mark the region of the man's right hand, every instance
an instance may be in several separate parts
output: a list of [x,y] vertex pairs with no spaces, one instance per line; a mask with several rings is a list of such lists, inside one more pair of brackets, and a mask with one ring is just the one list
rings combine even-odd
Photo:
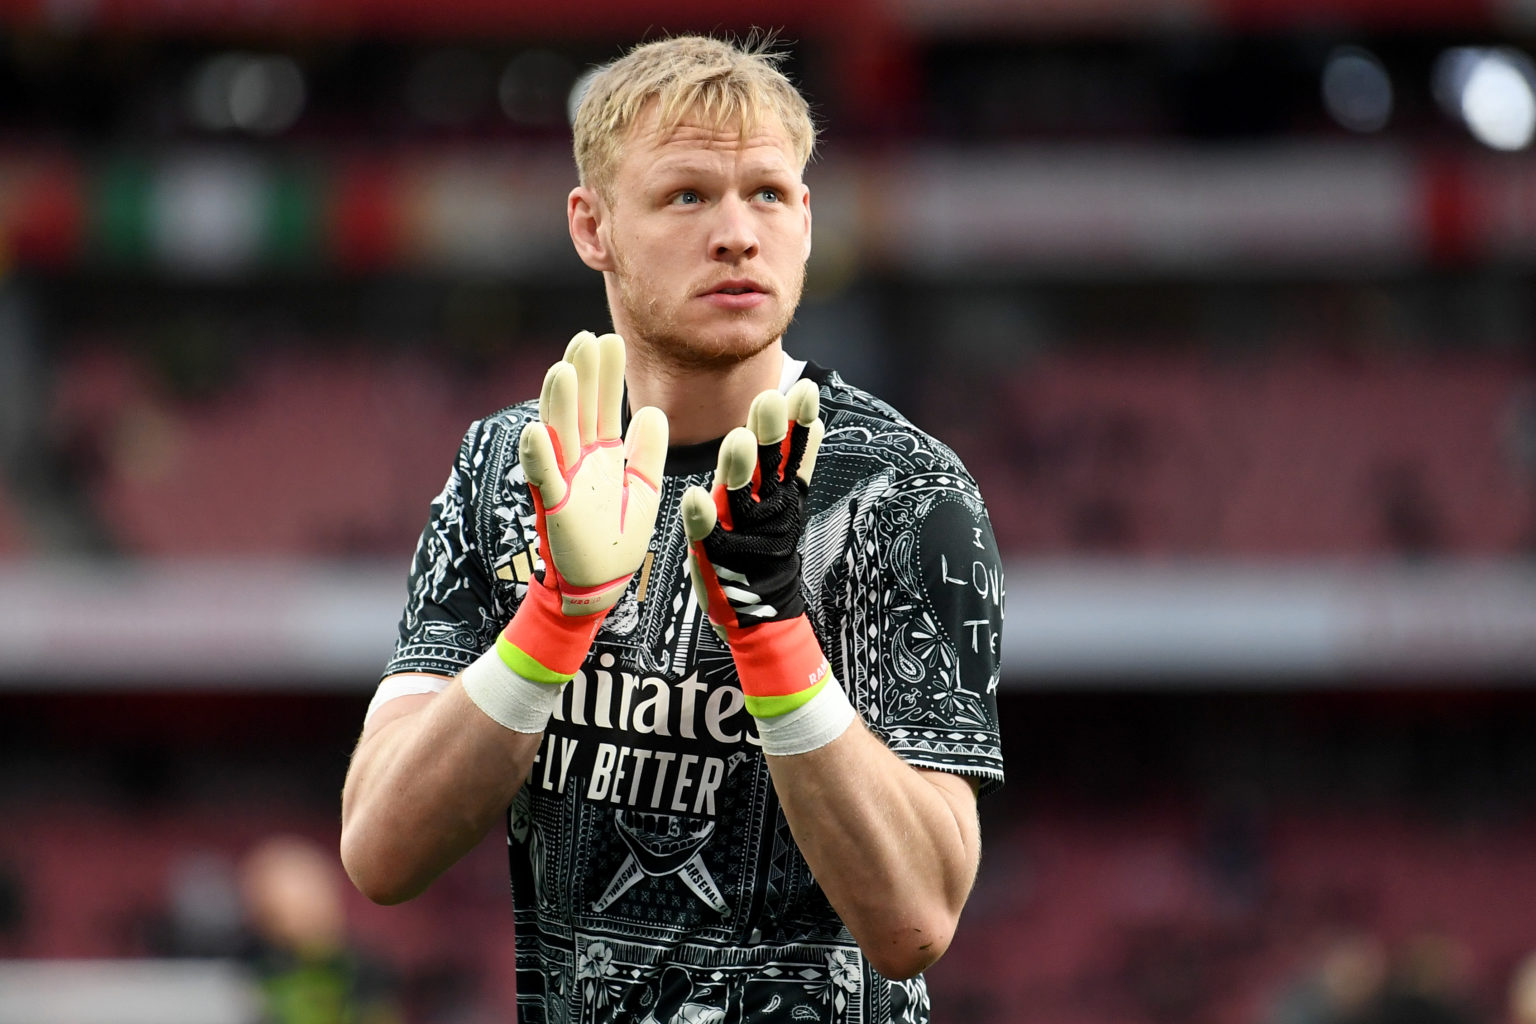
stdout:
[[649,406],[636,413],[625,440],[620,440],[625,358],[624,343],[617,334],[597,338],[584,331],[571,340],[564,357],[547,372],[541,392],[538,421],[527,425],[520,438],[520,459],[534,498],[541,556],[546,570],[541,585],[556,590],[565,616],[582,616],[607,610],[616,602],[643,560],[653,533],[668,441],[668,422],[661,410]]
[[606,613],[618,601],[643,560],[653,534],[668,440],[667,417],[651,406],[636,412],[624,441],[619,440],[624,389],[624,343],[617,335],[594,336],[586,331],[573,337],[562,360],[547,372],[541,393],[538,420],[525,426],[518,448],[534,503],[542,569],[494,647],[463,673],[465,692],[489,717],[518,732],[541,732],[564,684],[580,669]]

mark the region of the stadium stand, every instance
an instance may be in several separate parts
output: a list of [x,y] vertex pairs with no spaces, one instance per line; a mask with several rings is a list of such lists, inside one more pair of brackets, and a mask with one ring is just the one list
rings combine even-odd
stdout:
[[[1185,806],[1138,806],[1108,818],[1085,807],[1056,809],[989,830],[983,875],[951,952],[928,975],[937,1005],[968,1021],[1003,1024],[1149,1024],[1177,1020],[1231,1024],[1263,1020],[1267,1006],[1304,962],[1320,936],[1345,927],[1373,935],[1389,950],[1403,950],[1423,935],[1452,940],[1467,965],[1466,992],[1486,1005],[1498,1002],[1508,971],[1531,947],[1528,908],[1536,894],[1525,860],[1536,833],[1529,824],[1472,828],[1420,820],[1407,808],[1356,813],[1276,815],[1266,821],[1261,878],[1255,892],[1233,893],[1210,861],[1205,824]],[[29,916],[24,930],[6,944],[11,956],[72,958],[162,955],[175,880],[197,864],[231,864],[265,835],[297,833],[333,844],[334,828],[323,816],[296,806],[242,808],[238,813],[180,805],[152,815],[81,804],[9,814],[4,854],[25,879]],[[492,1005],[513,991],[498,965],[509,962],[512,934],[509,909],[492,895],[504,884],[502,842],[493,836],[426,895],[403,908],[377,908],[356,897],[348,903],[352,924],[370,950],[387,958],[417,1000],[429,1000],[445,980]],[[477,937],[471,946],[455,940],[468,929]]]
[[[943,426],[986,490],[1000,544],[1011,553],[1078,551],[1146,556],[1489,556],[1521,553],[1532,536],[1536,467],[1522,462],[1513,431],[1533,380],[1516,357],[1461,355],[1338,359],[1297,349],[1233,362],[1214,354],[1061,353],[1033,361],[1013,375],[992,401],[947,404]],[[212,394],[186,398],[167,393],[122,351],[98,346],[75,354],[59,373],[54,426],[90,470],[84,484],[122,551],[146,556],[301,553],[397,554],[411,545],[465,427],[474,418],[537,392],[539,354],[559,346],[530,343],[490,374],[463,375],[426,353],[315,352],[289,346],[255,355],[237,377]],[[1000,418],[1012,445],[991,443]]]
[[[1232,362],[1216,354],[1061,353],[1028,363],[990,401],[968,402],[955,392],[927,396],[925,410],[942,410],[949,437],[983,484],[1002,547],[1014,554],[1075,551],[1153,556],[1290,557],[1491,556],[1522,553],[1534,533],[1536,466],[1522,460],[1519,415],[1536,382],[1514,356],[1456,355],[1340,359],[1296,350]],[[538,389],[538,357],[558,344],[529,344],[491,373],[464,375],[426,353],[309,352],[292,346],[264,352],[212,396],[171,396],[118,348],[88,347],[61,367],[52,420],[88,472],[83,483],[121,550],[136,554],[398,553],[410,547],[468,422]],[[1000,420],[1014,443],[1005,449],[988,440]]]
[[538,391],[540,355],[502,360],[493,374],[460,375],[424,354],[377,355],[360,346],[346,352],[318,353],[292,349],[263,352],[243,373],[212,395],[186,398],[169,394],[120,350],[97,348],[76,355],[60,372],[54,426],[89,470],[82,483],[120,550],[142,556],[313,554],[359,555],[408,552],[425,521],[427,504],[441,489],[464,431],[472,420]]
[[[1012,759],[1009,786],[982,805],[986,849],[976,888],[949,954],[929,972],[928,983],[945,1018],[989,1024],[1259,1024],[1331,935],[1365,935],[1395,961],[1432,940],[1443,948],[1459,994],[1493,1020],[1512,969],[1536,944],[1528,919],[1536,885],[1527,866],[1536,820],[1529,812],[1528,697],[1490,694],[1460,698],[1192,696],[1013,695],[1003,701]],[[173,698],[121,696],[97,711],[72,712],[67,697],[51,695],[16,706],[27,722],[4,725],[0,874],[17,882],[25,910],[0,932],[8,956],[77,958],[183,955],[189,951],[184,915],[217,916],[216,879],[265,836],[299,833],[329,847],[336,839],[335,816],[323,794],[336,784],[358,699],[190,697],[204,731],[165,718]],[[351,893],[347,907],[355,934],[393,966],[417,1020],[451,1020],[449,1006],[509,1006],[512,932],[502,838],[493,834],[417,900],[396,908],[377,908]],[[276,724],[302,710],[308,719],[280,734]],[[64,753],[71,739],[94,753]]]
[[1298,345],[1273,354],[1226,360],[1218,353],[1056,353],[1032,362],[1008,381],[1004,395],[983,414],[1005,418],[1014,449],[979,444],[982,423],[972,423],[961,445],[992,500],[994,523],[1004,548],[1015,552],[1080,551],[1148,556],[1341,556],[1355,558],[1452,553],[1473,556],[1520,553],[1531,537],[1535,476],[1518,457],[1512,432],[1532,379],[1518,358],[1468,354],[1342,358],[1307,352]]

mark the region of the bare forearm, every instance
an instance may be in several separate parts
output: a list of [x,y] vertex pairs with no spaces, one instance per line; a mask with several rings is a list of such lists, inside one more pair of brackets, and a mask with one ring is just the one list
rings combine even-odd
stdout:
[[344,785],[342,805],[342,859],[350,876],[363,893],[378,902],[395,903],[417,896],[434,879],[481,840],[505,810],[528,774],[542,735],[513,732],[493,722],[467,698],[457,680],[418,709],[365,735],[355,752]]
[[900,760],[858,721],[832,743],[801,755],[767,758],[775,785],[795,839],[819,884],[875,968],[890,977],[908,977],[924,969],[945,952],[975,875],[980,853],[973,792],[965,781],[950,777],[946,785]]

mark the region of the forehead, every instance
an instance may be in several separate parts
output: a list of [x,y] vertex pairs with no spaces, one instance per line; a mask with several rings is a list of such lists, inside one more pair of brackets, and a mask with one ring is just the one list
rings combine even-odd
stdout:
[[618,170],[621,176],[644,175],[656,169],[699,161],[741,161],[799,175],[799,170],[788,131],[773,115],[763,118],[744,139],[739,122],[711,124],[696,116],[685,117],[677,126],[666,130],[660,128],[654,104],[635,124],[625,142]]

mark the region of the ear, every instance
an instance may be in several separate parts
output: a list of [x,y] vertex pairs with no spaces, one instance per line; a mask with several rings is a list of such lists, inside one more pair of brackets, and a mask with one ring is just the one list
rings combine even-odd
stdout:
[[593,189],[579,185],[568,194],[568,229],[577,254],[589,268],[600,271],[614,270],[609,233],[608,210],[600,195]]
[[810,191],[807,186],[802,193],[802,202],[805,230],[804,253],[805,259],[809,259],[811,253],[812,239],[812,216],[810,204]]

